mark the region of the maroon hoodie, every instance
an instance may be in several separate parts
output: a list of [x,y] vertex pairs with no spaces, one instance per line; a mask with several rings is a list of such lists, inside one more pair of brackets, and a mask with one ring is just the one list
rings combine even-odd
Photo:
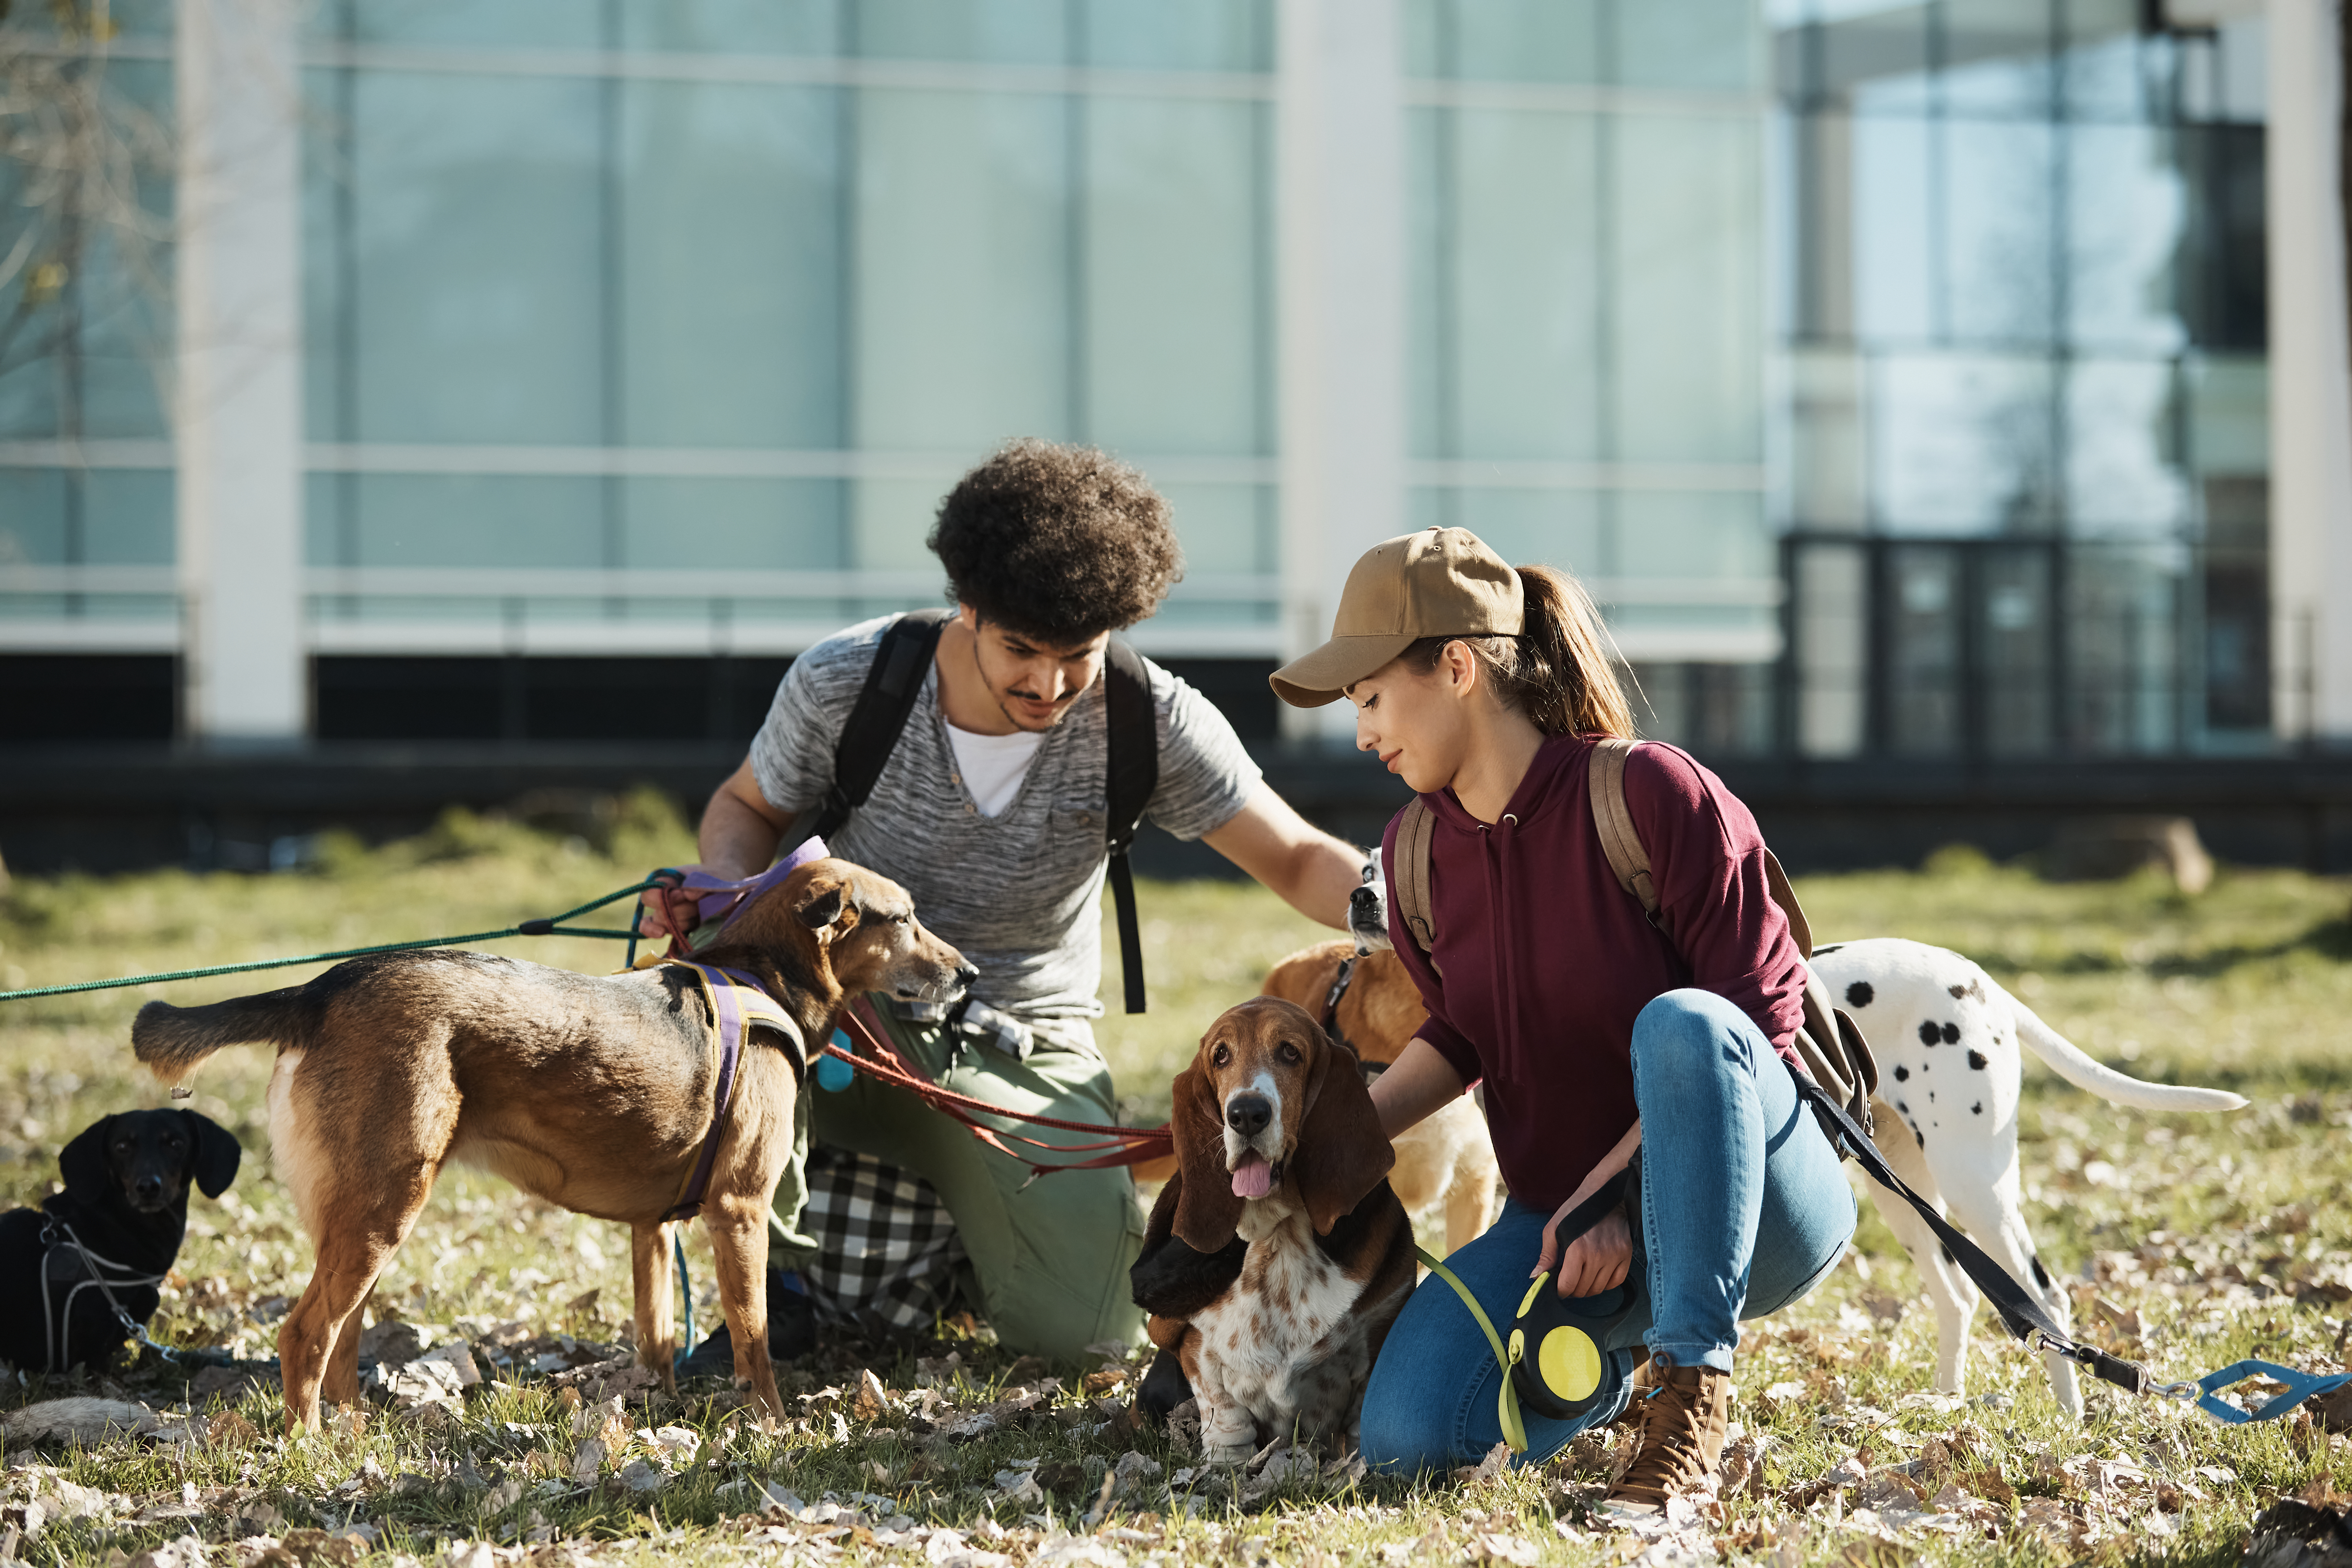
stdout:
[[[1599,841],[1587,790],[1591,737],[1548,738],[1496,825],[1478,823],[1448,790],[1420,797],[1435,815],[1431,870],[1434,955],[1423,952],[1391,905],[1391,937],[1432,1016],[1419,1032],[1468,1081],[1486,1079],[1486,1105],[1502,1174],[1514,1196],[1545,1211],[1561,1205],[1636,1119],[1629,1046],[1635,1016],[1654,996],[1685,985],[1714,991],[1747,1012],[1780,1054],[1795,1060],[1791,1040],[1801,1021],[1804,968],[1783,914],[1768,895],[1760,835],[1752,816],[1713,773],[1675,747],[1649,742],[1633,748],[1624,772],[1625,795],[1659,893],[1658,930],[1615,879]],[[1383,865],[1395,887],[1395,821],[1383,837]]]

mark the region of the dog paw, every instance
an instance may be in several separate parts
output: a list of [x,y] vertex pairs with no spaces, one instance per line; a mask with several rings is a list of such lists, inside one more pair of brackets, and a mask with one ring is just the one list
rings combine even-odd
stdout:
[[1202,1446],[1202,1462],[1211,1467],[1236,1467],[1246,1463],[1255,1453],[1254,1442],[1245,1440],[1236,1443],[1213,1441],[1204,1436]]

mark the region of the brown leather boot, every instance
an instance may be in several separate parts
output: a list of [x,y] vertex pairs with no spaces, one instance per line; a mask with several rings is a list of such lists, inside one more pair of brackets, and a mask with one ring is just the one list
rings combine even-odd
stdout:
[[1652,1360],[1646,1356],[1635,1363],[1628,1380],[1629,1395],[1626,1404],[1608,1425],[1610,1428],[1640,1424],[1647,1393],[1656,1385],[1656,1374],[1654,1371]]
[[1717,1472],[1724,1446],[1732,1379],[1729,1373],[1705,1367],[1679,1367],[1663,1352],[1650,1358],[1650,1386],[1635,1397],[1641,1424],[1633,1463],[1608,1493],[1603,1507],[1618,1513],[1649,1514],[1662,1511],[1673,1497],[1690,1497],[1696,1501],[1712,1495],[1706,1484]]

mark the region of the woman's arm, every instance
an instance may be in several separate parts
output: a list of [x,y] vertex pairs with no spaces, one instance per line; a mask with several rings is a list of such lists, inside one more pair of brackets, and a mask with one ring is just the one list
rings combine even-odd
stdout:
[[1588,1296],[1622,1283],[1630,1266],[1630,1227],[1622,1209],[1607,1216],[1570,1245],[1564,1256],[1560,1256],[1556,1235],[1558,1226],[1575,1208],[1627,1165],[1641,1142],[1641,1122],[1638,1117],[1612,1150],[1597,1164],[1546,1225],[1539,1257],[1530,1273],[1530,1278],[1549,1268],[1558,1256],[1559,1264],[1556,1290],[1563,1298]]
[[1415,1037],[1369,1089],[1384,1135],[1391,1140],[1442,1109],[1464,1092],[1465,1083],[1443,1054],[1423,1038]]

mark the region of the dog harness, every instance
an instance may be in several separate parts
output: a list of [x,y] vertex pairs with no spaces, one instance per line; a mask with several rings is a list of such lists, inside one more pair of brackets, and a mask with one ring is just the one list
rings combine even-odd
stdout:
[[71,1314],[82,1291],[96,1289],[129,1336],[152,1346],[143,1324],[130,1315],[116,1298],[115,1288],[160,1288],[165,1273],[146,1274],[100,1255],[81,1242],[68,1223],[55,1215],[46,1215],[42,1235],[44,1252],[40,1270],[47,1371],[62,1372],[71,1365]]
[[717,1061],[712,1117],[697,1160],[673,1206],[661,1216],[663,1224],[698,1216],[720,1142],[727,1129],[747,1029],[754,1023],[768,1025],[793,1044],[790,1055],[797,1077],[806,1077],[805,1046],[797,1025],[753,977],[737,971],[677,959],[669,962],[694,973],[711,1008],[710,1034]]

